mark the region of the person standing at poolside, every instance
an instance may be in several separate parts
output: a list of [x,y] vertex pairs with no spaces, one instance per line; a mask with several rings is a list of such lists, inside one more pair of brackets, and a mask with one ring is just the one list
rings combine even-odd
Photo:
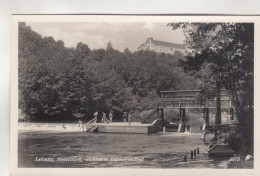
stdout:
[[127,112],[124,112],[123,117],[123,121],[126,122],[127,118]]
[[79,117],[79,122],[78,127],[81,127],[82,126],[82,122],[80,118]]
[[110,112],[109,117],[110,122],[112,122],[113,116],[112,112]]
[[102,122],[105,123],[107,122],[106,115],[103,111],[103,113]]
[[130,126],[131,124],[131,115],[132,114],[128,113],[128,122]]
[[95,112],[94,115],[94,123],[98,122],[97,121],[98,112]]

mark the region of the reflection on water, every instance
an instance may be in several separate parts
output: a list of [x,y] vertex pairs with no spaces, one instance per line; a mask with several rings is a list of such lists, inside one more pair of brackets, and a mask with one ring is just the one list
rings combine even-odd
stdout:
[[[123,134],[89,133],[57,133],[35,132],[33,133],[19,132],[19,143],[18,167],[72,167],[76,168],[89,167],[126,167],[149,168],[222,168],[221,163],[225,158],[209,158],[207,154],[208,147],[200,138],[200,134],[159,133],[147,135],[143,134]],[[200,150],[200,154],[194,159],[190,159],[190,151],[196,149],[198,146]],[[187,162],[184,162],[183,157],[184,154],[188,154],[188,158]],[[52,159],[55,161],[48,161]]]

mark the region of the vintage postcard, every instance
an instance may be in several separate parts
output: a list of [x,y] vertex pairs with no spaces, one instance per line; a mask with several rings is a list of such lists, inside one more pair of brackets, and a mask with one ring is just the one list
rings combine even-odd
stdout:
[[259,53],[259,40],[260,18],[255,16],[175,16],[99,15],[12,15],[11,99],[10,142],[11,175],[104,175],[175,175],[177,170],[178,175],[204,175],[212,174],[255,175],[259,174],[257,148],[258,144],[257,113],[256,109],[257,103],[257,68]]

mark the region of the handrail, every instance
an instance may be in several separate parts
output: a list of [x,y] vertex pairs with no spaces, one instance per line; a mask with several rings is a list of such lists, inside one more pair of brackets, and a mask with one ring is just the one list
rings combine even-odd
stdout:
[[152,117],[152,115],[154,115],[156,111],[154,109],[152,112],[148,114],[148,115],[144,120],[143,118],[142,122],[146,122],[148,119]]
[[141,116],[142,119],[144,119],[144,112],[146,111],[161,99],[159,98],[158,98],[150,104],[146,109],[142,111]]
[[149,109],[149,108],[160,100],[160,98],[157,98],[154,102],[149,105],[145,110],[142,111],[145,111]]
[[94,118],[88,122],[86,123],[88,124],[92,123],[96,123],[97,119],[96,117]]
[[[90,132],[92,130],[94,130],[98,127],[96,126],[92,126],[86,130],[86,132]],[[94,131],[92,131],[92,132],[93,132]]]
[[170,90],[168,91],[162,91],[158,92],[161,94],[162,93],[180,93],[193,92],[201,92],[201,90]]

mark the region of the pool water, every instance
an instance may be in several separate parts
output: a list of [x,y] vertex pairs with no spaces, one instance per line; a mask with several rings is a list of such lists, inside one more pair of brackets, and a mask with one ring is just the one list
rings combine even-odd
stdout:
[[[126,134],[104,133],[81,133],[83,132],[65,133],[37,132],[21,132],[20,130],[18,140],[18,167],[25,168],[45,167],[58,168],[105,168],[109,167],[132,168],[223,168],[223,162],[228,158],[210,158],[208,155],[208,144],[204,143],[200,138],[202,134],[188,134],[172,133],[168,132],[164,133],[148,134]],[[199,152],[194,159],[190,159],[190,151],[199,148]],[[185,153],[187,156],[187,160],[185,163],[184,158]]]

